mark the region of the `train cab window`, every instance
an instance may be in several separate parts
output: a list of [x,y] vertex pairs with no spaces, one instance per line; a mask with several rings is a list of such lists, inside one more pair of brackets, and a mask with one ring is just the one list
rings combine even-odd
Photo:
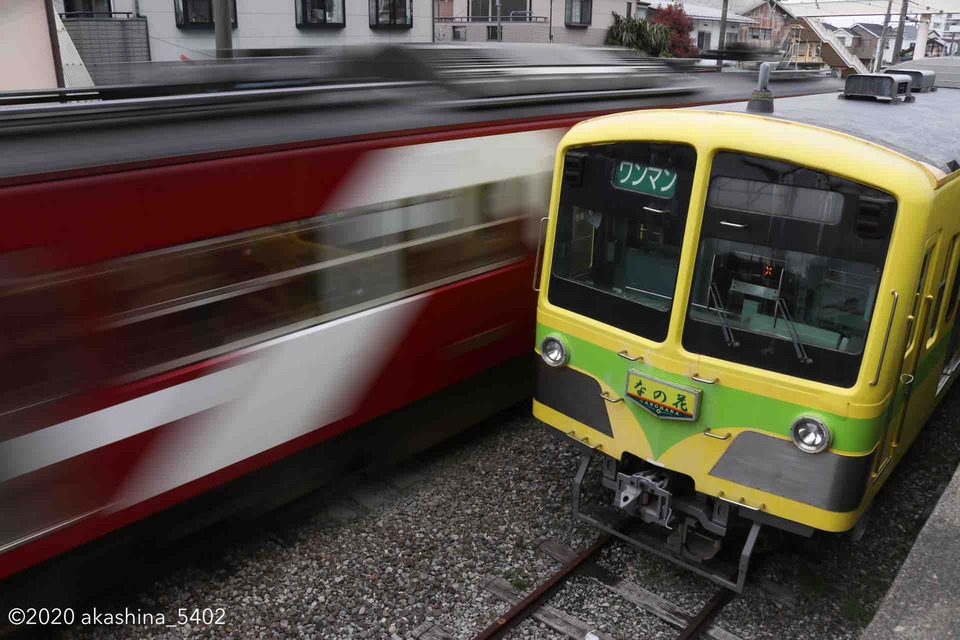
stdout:
[[565,162],[548,299],[556,305],[655,341],[663,341],[667,333],[696,159],[695,149],[685,145],[640,143],[632,142],[581,148],[568,152]]
[[852,386],[856,381],[876,300],[896,208],[894,197],[872,188],[815,170],[764,158],[722,151],[714,159],[682,344],[690,351],[838,386]]

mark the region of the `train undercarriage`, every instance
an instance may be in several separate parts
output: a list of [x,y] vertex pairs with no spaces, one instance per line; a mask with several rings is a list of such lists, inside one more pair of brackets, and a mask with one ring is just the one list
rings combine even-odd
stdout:
[[[580,463],[572,484],[571,506],[575,519],[668,560],[737,592],[742,592],[752,557],[762,528],[767,526],[807,537],[813,535],[813,529],[736,503],[697,492],[692,478],[626,454],[622,461],[601,453],[571,438],[581,450]],[[612,507],[584,503],[584,482],[595,456],[602,464],[601,486],[613,493]]]

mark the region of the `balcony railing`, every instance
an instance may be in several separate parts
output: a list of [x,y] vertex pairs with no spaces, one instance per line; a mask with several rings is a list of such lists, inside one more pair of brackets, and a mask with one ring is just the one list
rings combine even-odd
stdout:
[[112,18],[122,16],[126,18],[130,18],[134,16],[134,12],[125,12],[107,11],[103,12],[93,11],[74,11],[72,12],[68,12],[58,13],[61,19],[69,18],[88,17],[105,17]]
[[[495,16],[465,16],[443,17],[436,17],[434,21],[444,23],[497,23],[497,17]],[[512,12],[511,15],[505,15],[501,16],[501,22],[525,22],[546,23],[549,19],[544,16],[540,16],[528,15],[528,12]],[[519,13],[523,15],[514,15]]]

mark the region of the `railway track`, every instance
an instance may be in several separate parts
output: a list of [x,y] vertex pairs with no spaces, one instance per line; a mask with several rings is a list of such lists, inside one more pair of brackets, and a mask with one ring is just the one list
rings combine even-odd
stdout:
[[633,582],[622,578],[593,562],[593,558],[612,538],[603,533],[583,551],[578,552],[556,540],[550,538],[539,545],[540,550],[561,563],[561,567],[538,587],[525,596],[518,593],[508,582],[501,578],[489,578],[484,586],[487,590],[500,599],[512,604],[511,608],[477,635],[473,640],[498,640],[507,636],[509,632],[530,617],[571,638],[590,640],[607,640],[613,637],[591,628],[588,624],[548,604],[550,597],[559,590],[568,579],[579,574],[591,577],[603,588],[614,593],[679,630],[675,640],[695,640],[699,638],[714,640],[740,640],[737,636],[722,629],[713,622],[719,612],[738,594],[724,587],[720,589],[693,615],[683,609]]

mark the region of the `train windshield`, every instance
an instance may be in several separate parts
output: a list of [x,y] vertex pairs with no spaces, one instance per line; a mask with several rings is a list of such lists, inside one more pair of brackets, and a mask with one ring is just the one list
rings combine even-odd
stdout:
[[877,190],[821,172],[773,160],[726,152],[718,154],[713,164],[683,340],[688,350],[787,374],[846,387],[855,383],[872,317],[896,206],[895,198]]
[[694,148],[685,145],[630,142],[583,147],[568,152],[565,159],[548,299],[553,304],[656,341],[665,340],[672,305],[696,158]]

